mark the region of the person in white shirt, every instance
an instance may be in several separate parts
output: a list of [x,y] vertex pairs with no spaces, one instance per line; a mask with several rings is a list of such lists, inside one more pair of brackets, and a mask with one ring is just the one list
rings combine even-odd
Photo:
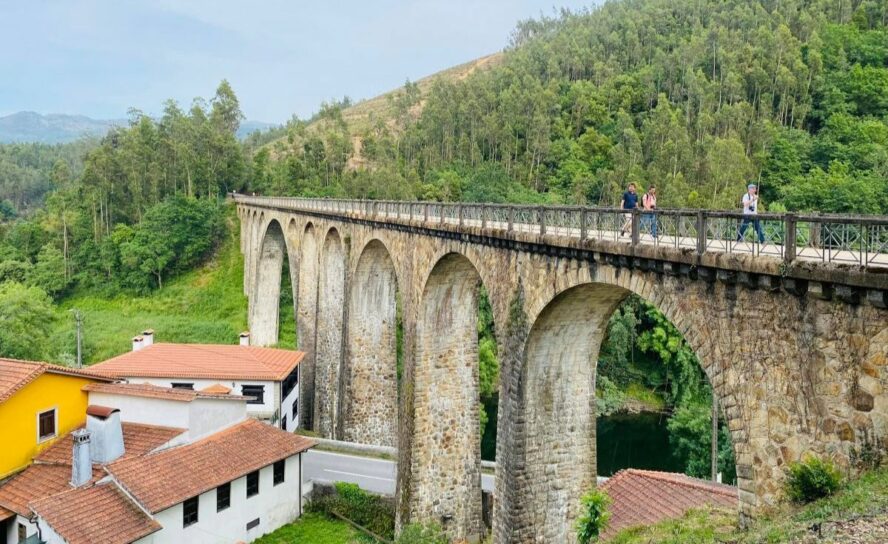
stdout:
[[760,221],[757,217],[758,209],[757,211],[759,198],[757,192],[757,186],[754,184],[749,184],[747,188],[747,193],[742,197],[743,213],[743,219],[738,232],[737,241],[742,241],[749,224],[753,222],[753,227],[760,243],[764,243],[765,239],[762,227]]

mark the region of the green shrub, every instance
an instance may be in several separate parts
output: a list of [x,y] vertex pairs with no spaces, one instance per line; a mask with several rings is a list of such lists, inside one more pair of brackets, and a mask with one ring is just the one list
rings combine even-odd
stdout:
[[323,513],[328,515],[337,514],[348,519],[375,534],[388,539],[394,539],[394,510],[383,498],[368,493],[355,484],[340,482],[335,483],[336,493],[320,497],[311,501],[306,510],[312,512]]
[[403,528],[400,535],[396,541],[396,544],[448,544],[449,541],[440,526],[436,524],[410,524]]
[[831,495],[837,491],[841,484],[841,475],[839,471],[831,461],[812,456],[798,463],[789,464],[789,473],[786,485],[786,492],[790,499],[797,503],[807,503]]
[[609,497],[604,491],[593,489],[584,495],[581,500],[583,509],[580,517],[577,522],[577,536],[580,544],[587,544],[596,541],[600,534],[606,527],[610,517],[608,510],[611,501]]

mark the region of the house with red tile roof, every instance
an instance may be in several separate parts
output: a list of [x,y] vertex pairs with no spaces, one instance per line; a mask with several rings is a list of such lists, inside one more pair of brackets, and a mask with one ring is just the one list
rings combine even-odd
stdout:
[[298,401],[299,364],[305,356],[303,352],[245,345],[185,344],[155,343],[153,331],[147,331],[134,339],[133,350],[90,367],[90,371],[136,384],[147,384],[168,388],[184,389],[214,394],[231,394],[249,397],[247,411],[251,417],[270,422],[287,431],[295,431],[299,425]]
[[697,479],[681,474],[634,469],[624,469],[599,486],[611,499],[610,511],[611,515],[608,526],[601,536],[601,541],[606,542],[621,530],[629,527],[654,524],[664,520],[683,516],[688,510],[710,506],[737,509],[739,502],[737,487]]
[[[33,464],[0,486],[0,511],[14,520],[5,536],[8,542],[19,542],[19,529],[24,529],[22,537],[40,536],[40,541],[50,544],[143,544],[225,542],[250,541],[301,516],[302,478],[301,454],[314,445],[312,440],[281,430],[247,416],[245,396],[128,384],[102,384],[110,387],[93,387],[93,383],[83,388],[90,395],[85,426],[66,435],[35,457]],[[147,423],[145,414],[154,414],[155,421]],[[130,421],[126,408],[137,418],[139,422]],[[99,399],[110,402],[106,405],[94,404]]]

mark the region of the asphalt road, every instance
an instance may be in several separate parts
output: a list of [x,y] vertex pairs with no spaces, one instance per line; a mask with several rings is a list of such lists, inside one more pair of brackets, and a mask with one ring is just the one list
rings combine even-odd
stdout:
[[[396,487],[396,462],[375,458],[313,450],[304,453],[303,463],[304,479],[322,483],[330,483],[340,481],[358,484],[364,490],[379,494],[394,495]],[[494,488],[494,476],[490,474],[482,474],[482,489],[491,492]]]

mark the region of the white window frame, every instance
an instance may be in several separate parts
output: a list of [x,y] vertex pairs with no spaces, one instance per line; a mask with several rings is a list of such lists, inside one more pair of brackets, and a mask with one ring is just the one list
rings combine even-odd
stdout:
[[[38,411],[36,415],[36,424],[37,444],[40,444],[58,437],[59,430],[58,421],[58,409],[57,405],[52,407]],[[41,416],[49,412],[53,412],[54,420],[54,433],[41,438],[40,431],[40,422]]]

